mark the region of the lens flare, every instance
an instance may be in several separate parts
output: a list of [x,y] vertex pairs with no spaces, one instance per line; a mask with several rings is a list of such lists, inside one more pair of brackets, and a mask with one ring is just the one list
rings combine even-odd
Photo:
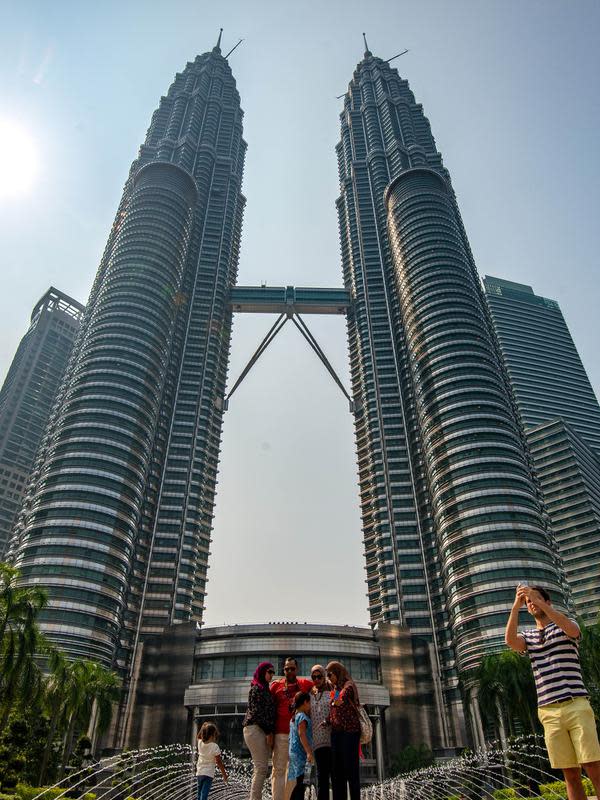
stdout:
[[15,197],[27,193],[30,189],[37,173],[38,163],[35,142],[25,128],[15,121],[0,117],[0,200]]

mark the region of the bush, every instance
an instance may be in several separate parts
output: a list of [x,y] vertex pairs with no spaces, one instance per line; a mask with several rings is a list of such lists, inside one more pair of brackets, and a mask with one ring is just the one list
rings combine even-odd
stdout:
[[[564,781],[556,781],[551,783],[541,784],[539,788],[541,796],[544,800],[558,800],[559,797],[562,800],[567,800],[566,786]],[[592,782],[588,778],[584,777],[583,782],[584,789],[587,796],[594,796],[594,790]]]
[[16,787],[13,800],[31,800],[41,794],[39,800],[54,800],[65,791],[65,787],[35,787],[27,785],[28,784],[19,783]]
[[515,788],[504,788],[500,789],[497,789],[492,792],[494,800],[516,800],[521,797]]
[[434,762],[434,757],[432,752],[426,744],[423,743],[417,746],[409,745],[391,759],[391,764],[390,775],[393,776],[404,774],[422,768],[431,766]]

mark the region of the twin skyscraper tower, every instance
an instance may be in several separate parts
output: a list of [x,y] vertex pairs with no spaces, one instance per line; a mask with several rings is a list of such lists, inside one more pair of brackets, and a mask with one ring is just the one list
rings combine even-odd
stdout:
[[[218,45],[185,66],[161,101],[128,177],[63,384],[35,465],[32,480],[11,546],[11,556],[27,583],[47,586],[51,599],[43,617],[43,631],[69,654],[93,658],[119,669],[128,682],[144,639],[175,623],[202,619],[233,312],[231,292],[236,283],[244,206],[242,182],[245,155],[240,100],[231,70]],[[548,530],[507,375],[449,177],[421,106],[396,70],[366,49],[344,97],[337,154],[341,192],[337,201],[344,285],[350,299],[347,316],[370,622],[397,623],[428,644],[432,711],[440,743],[449,747],[462,739],[463,714],[458,675],[501,644],[506,611],[517,583],[526,577],[562,594],[561,569]]]

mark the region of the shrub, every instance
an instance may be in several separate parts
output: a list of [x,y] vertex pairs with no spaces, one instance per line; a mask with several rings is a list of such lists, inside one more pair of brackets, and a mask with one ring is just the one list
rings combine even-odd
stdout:
[[494,790],[492,793],[494,800],[527,800],[528,797],[531,800],[535,797],[535,800],[539,800],[536,794],[533,798],[530,791],[527,786],[519,786],[517,787],[507,787]]
[[567,796],[566,791],[566,784],[562,781],[556,781],[544,784],[540,784],[539,788],[541,796],[545,800],[556,800],[556,798],[562,798],[566,800]]
[[57,787],[35,787],[27,785],[28,784],[19,783],[16,787],[13,800],[31,800],[41,794],[39,800],[54,800],[65,791],[65,788]]
[[[539,788],[541,796],[544,800],[567,800],[566,786],[564,781],[556,781],[551,783],[541,784]],[[594,796],[594,788],[590,779],[586,777],[583,777],[583,782],[584,790],[587,796]]]

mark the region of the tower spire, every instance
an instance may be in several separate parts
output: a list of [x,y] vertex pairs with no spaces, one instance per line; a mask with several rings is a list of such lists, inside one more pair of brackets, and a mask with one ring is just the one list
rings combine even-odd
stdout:
[[364,54],[366,58],[373,55],[369,49],[366,37],[366,33],[364,31],[362,34],[364,42],[365,52]]
[[217,42],[213,50],[219,52],[220,54],[221,50],[220,48],[223,29],[224,28],[220,28],[220,29]]

